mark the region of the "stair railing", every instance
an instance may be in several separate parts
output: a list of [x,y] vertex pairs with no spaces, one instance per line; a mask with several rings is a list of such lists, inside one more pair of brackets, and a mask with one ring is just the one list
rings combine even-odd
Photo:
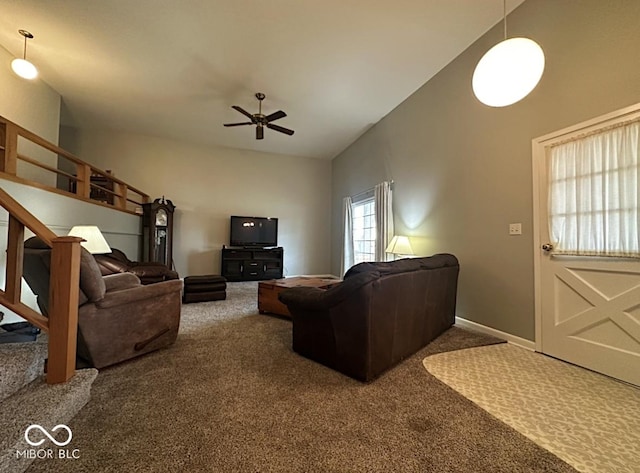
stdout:
[[[9,212],[7,247],[6,282],[4,291],[0,290],[0,303],[19,315],[35,326],[48,333],[48,361],[46,379],[47,383],[52,384],[67,382],[75,374],[80,264],[81,244],[82,238],[67,236],[59,237],[4,191],[0,188],[0,205]],[[21,281],[23,273],[23,263],[25,227],[31,231],[52,249],[51,258],[49,304],[48,319],[21,302]]]

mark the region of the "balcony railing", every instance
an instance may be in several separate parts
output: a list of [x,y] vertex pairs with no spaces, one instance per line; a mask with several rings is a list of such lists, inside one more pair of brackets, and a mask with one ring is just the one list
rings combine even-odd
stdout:
[[69,152],[0,116],[0,177],[94,203],[130,213],[140,213],[141,205],[150,201],[148,195],[114,176],[110,172],[99,169],[83,161]]

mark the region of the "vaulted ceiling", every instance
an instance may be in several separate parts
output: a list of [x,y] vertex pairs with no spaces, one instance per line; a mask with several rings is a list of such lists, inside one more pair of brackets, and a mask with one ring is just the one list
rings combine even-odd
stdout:
[[[25,28],[36,37],[28,43],[27,57],[40,69],[40,77],[63,97],[63,124],[77,127],[116,129],[211,145],[328,159],[334,157],[421,86],[502,18],[502,1],[496,0],[150,0],[0,0],[0,44],[18,58],[22,56],[23,39],[16,30]],[[245,117],[230,107],[235,104],[252,113],[257,112],[256,91],[266,94],[262,112],[267,114],[283,109],[288,115],[275,123],[296,130],[292,137],[266,129],[264,140],[256,141],[253,126],[225,128],[222,123],[245,121]],[[508,0],[507,8],[509,12],[525,0]]]

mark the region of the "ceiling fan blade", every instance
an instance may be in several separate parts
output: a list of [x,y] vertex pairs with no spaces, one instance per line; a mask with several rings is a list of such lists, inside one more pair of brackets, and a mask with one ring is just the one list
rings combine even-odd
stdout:
[[266,121],[269,122],[277,120],[287,116],[285,112],[281,110],[278,111],[273,113],[265,117]]
[[272,123],[267,123],[267,127],[274,130],[291,136],[292,135],[294,134],[294,131],[280,126],[271,124]]
[[229,127],[239,126],[244,125],[251,125],[254,123],[250,122],[243,122],[239,123],[228,123],[224,124],[224,126]]
[[235,105],[234,105],[231,107],[249,118],[252,122],[253,123],[255,123],[255,119],[252,114],[251,114],[240,107]]
[[263,126],[259,125],[256,128],[256,139],[258,140],[262,140],[264,137],[264,133]]

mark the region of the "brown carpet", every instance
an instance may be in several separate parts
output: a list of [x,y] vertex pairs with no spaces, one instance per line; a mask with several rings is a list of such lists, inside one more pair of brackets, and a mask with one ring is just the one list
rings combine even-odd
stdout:
[[73,460],[35,460],[28,472],[399,472],[575,472],[573,468],[493,417],[427,373],[422,366],[423,357],[439,352],[493,343],[497,340],[454,327],[433,343],[369,385],[362,384],[293,353],[291,349],[291,322],[268,316],[253,315],[216,322],[196,336],[181,336],[172,347],[100,372],[94,384],[90,401],[70,424],[74,434],[71,448],[78,449],[80,458]]

